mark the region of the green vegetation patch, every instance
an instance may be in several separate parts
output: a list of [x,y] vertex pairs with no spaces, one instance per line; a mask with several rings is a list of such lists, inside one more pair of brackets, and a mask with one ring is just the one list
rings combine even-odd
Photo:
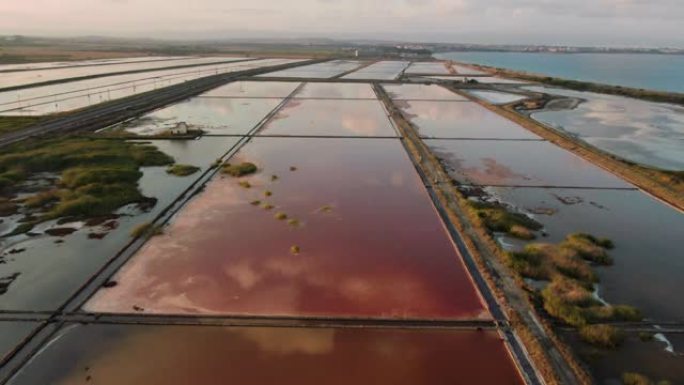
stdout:
[[167,168],[166,172],[169,174],[181,177],[192,175],[200,170],[200,168],[192,165],[180,164],[175,164]]
[[161,166],[173,163],[173,158],[159,151],[156,147],[143,143],[137,143],[115,140],[88,138],[60,138],[22,143],[11,147],[0,156],[0,180],[10,180],[11,184],[0,184],[3,193],[10,195],[20,189],[19,184],[36,173],[53,173],[59,175],[59,179],[45,190],[27,198],[23,202],[26,207],[33,210],[29,216],[34,218],[29,223],[35,224],[45,220],[63,217],[88,217],[105,215],[127,204],[148,202],[152,199],[144,197],[138,189],[138,180],[143,176],[139,168],[145,166]]
[[11,117],[0,117],[0,135],[20,130],[32,124],[36,123],[42,119],[41,117],[15,116]]
[[237,165],[225,164],[222,168],[221,172],[230,175],[234,177],[240,177],[252,174],[257,172],[259,170],[255,164],[248,162],[243,162]]
[[625,385],[671,385],[672,383],[666,380],[663,380],[656,382],[652,380],[646,376],[639,373],[633,372],[626,372],[622,374],[622,383]]
[[620,346],[623,342],[625,338],[624,333],[614,326],[602,324],[590,325],[582,327],[579,332],[581,339],[585,342],[594,346],[609,349],[614,349]]
[[534,231],[540,230],[543,226],[538,222],[524,214],[511,212],[505,206],[498,203],[493,203],[469,201],[469,207],[482,222],[487,229],[494,232],[503,232],[520,239],[530,240],[536,238]]
[[607,254],[606,249],[612,249],[614,246],[611,240],[604,238],[597,238],[587,234],[578,233],[569,235],[561,245],[561,247],[568,248],[574,250],[584,259],[601,265],[612,265],[614,260]]
[[634,307],[622,305],[606,305],[595,299],[592,293],[594,285],[598,279],[589,262],[605,265],[613,262],[605,249],[615,247],[610,240],[597,238],[591,235],[578,233],[569,235],[559,244],[539,243],[528,244],[523,251],[506,253],[506,263],[522,277],[550,282],[541,293],[542,304],[545,311],[551,316],[571,326],[582,327],[593,324],[615,321],[640,321],[643,317],[640,311]]

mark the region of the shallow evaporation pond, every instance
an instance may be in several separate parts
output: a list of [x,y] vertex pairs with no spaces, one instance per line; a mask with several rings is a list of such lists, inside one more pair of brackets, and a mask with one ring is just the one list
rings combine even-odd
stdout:
[[472,319],[489,318],[483,302],[430,199],[398,139],[341,139],[263,138],[259,137],[243,147],[232,162],[251,161],[260,167],[258,174],[240,178],[221,175],[208,183],[203,192],[182,209],[162,235],[152,238],[113,278],[118,284],[114,287],[101,289],[85,306],[86,311],[124,313],[139,311],[160,314],[202,314],[306,316]]
[[197,68],[170,69],[139,73],[102,77],[84,80],[67,82],[4,92],[0,92],[0,114],[5,115],[14,113],[31,114],[43,114],[70,110],[165,87],[201,77],[238,69],[243,66],[238,63]]
[[175,61],[167,61],[135,63],[120,63],[104,66],[80,67],[17,72],[0,73],[0,83],[3,87],[7,87],[40,83],[48,81],[59,80],[87,76],[94,76],[129,71],[152,70],[185,65],[208,65],[216,63],[223,63],[238,60],[242,58],[233,58],[210,57],[206,58],[192,58]]
[[530,115],[535,119],[558,129],[578,136],[583,140],[601,149],[633,162],[670,170],[684,170],[684,107],[670,104],[656,103],[616,96],[540,87],[526,87],[527,90],[564,96],[584,100],[576,108],[569,110],[558,110],[537,112]]
[[343,79],[371,79],[392,80],[397,78],[401,73],[411,62],[397,61],[380,61],[359,70],[351,73],[344,76]]
[[666,322],[684,319],[684,303],[672,300],[672,293],[684,292],[684,281],[680,278],[684,267],[681,249],[682,231],[684,227],[684,214],[669,206],[639,191],[519,188],[486,188],[487,192],[494,198],[517,208],[520,212],[530,215],[544,225],[548,237],[539,240],[543,242],[559,242],[569,234],[580,232],[611,239],[615,245],[615,249],[607,251],[615,261],[614,265],[597,269],[601,280],[599,290],[600,296],[612,304],[626,304],[636,306],[649,318],[657,321]]
[[476,83],[489,84],[532,84],[531,82],[522,80],[496,77],[484,76],[430,76],[429,79],[463,82],[475,81]]
[[642,341],[636,333],[630,333],[621,347],[612,350],[606,354],[596,354],[596,350],[579,341],[577,336],[564,333],[565,337],[588,364],[591,373],[599,383],[612,384],[621,384],[622,374],[626,372],[635,372],[646,376],[656,383],[660,381],[668,381],[667,384],[679,384],[684,383],[684,357],[680,354],[672,354],[665,351],[663,343],[657,340]]
[[381,103],[376,100],[330,100],[308,99],[292,99],[259,131],[259,135],[294,135],[317,136],[350,136],[373,137],[393,137],[397,135]]
[[23,341],[39,326],[39,322],[25,321],[0,321],[0,363]]
[[301,83],[297,82],[272,82],[250,81],[238,81],[217,88],[200,95],[202,97],[229,97],[233,98],[246,97],[259,97],[284,98],[291,94]]
[[[291,384],[344,384],[413,385],[417,384],[450,385],[454,383],[520,385],[524,382],[498,334],[493,331],[455,330],[428,330],[341,328],[285,328],[245,327],[79,325],[71,325],[60,331],[54,339],[8,382],[13,385],[80,384],[85,381],[100,384],[222,384],[229,383],[252,385],[271,383],[275,381]],[[141,362],[154,362],[154,365],[141,365]]]
[[445,165],[450,176],[461,184],[508,186],[571,187],[606,188],[632,188],[633,186],[587,161],[548,142],[541,141],[436,140],[427,138],[426,143]]
[[[200,176],[200,172],[184,177],[169,175],[164,167],[143,167],[143,177],[139,180],[139,189],[145,196],[157,198],[157,203],[149,212],[143,212],[134,208],[124,208],[118,212],[123,215],[100,225],[76,227],[68,223],[58,227],[77,228],[75,232],[65,237],[51,236],[44,234],[33,237],[19,236],[8,239],[1,245],[0,254],[5,263],[0,264],[0,277],[17,276],[8,286],[6,292],[0,296],[0,309],[17,311],[53,311],[63,304],[67,299],[125,245],[130,241],[132,229],[151,220],[178,197]],[[227,152],[239,139],[232,137],[222,137],[188,141],[153,141],[161,150],[174,157],[178,163],[184,163],[207,169],[215,159]],[[40,225],[36,231],[44,226]]]
[[191,129],[200,129],[209,134],[232,135],[245,135],[251,130],[265,117],[281,103],[281,99],[210,98],[194,98],[187,101],[158,110],[139,118],[116,127],[113,129],[124,129],[129,132],[141,135],[152,135],[159,134],[177,127],[182,121]]
[[487,91],[475,90],[473,91],[465,91],[467,93],[485,101],[495,104],[506,104],[521,101],[527,99],[527,96],[518,94],[502,92],[494,91]]
[[488,139],[541,139],[517,124],[475,103],[468,102],[418,101],[396,101],[395,104],[399,106],[404,114],[418,129],[420,136],[426,138],[455,138]]
[[393,100],[440,100],[461,101],[465,101],[469,100],[464,97],[439,86],[435,85],[409,84],[403,84],[399,85],[383,85],[384,88]]
[[336,60],[327,62],[308,65],[259,75],[259,77],[277,77],[308,78],[330,78],[355,69],[361,66],[363,63],[356,61]]
[[377,99],[375,94],[370,84],[356,83],[308,83],[293,97],[298,98],[340,99]]
[[437,75],[442,74],[449,74],[450,72],[448,68],[446,62],[415,62],[408,67],[405,71],[405,73],[412,74],[433,74]]

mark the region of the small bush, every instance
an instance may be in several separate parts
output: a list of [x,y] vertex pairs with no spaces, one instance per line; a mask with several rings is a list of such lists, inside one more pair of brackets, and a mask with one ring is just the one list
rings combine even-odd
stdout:
[[26,233],[32,230],[34,226],[34,224],[30,223],[20,223],[10,234],[9,232],[8,236],[12,236]]
[[42,208],[50,205],[56,202],[60,199],[58,190],[48,190],[36,194],[26,198],[24,201],[25,206],[31,208]]
[[571,234],[561,243],[561,247],[568,248],[575,251],[584,259],[602,265],[613,265],[613,260],[607,253],[603,245],[612,245],[612,242],[608,240],[599,240],[590,235],[584,234]]
[[622,381],[624,385],[654,385],[654,383],[647,377],[641,374],[633,372],[627,372],[622,374]]
[[295,255],[299,254],[301,252],[301,248],[297,245],[294,245],[290,247],[290,252]]
[[594,298],[591,291],[583,284],[575,280],[566,278],[562,276],[556,276],[548,286],[543,290],[549,292],[548,295],[552,295],[559,298],[568,304],[581,307],[597,305],[599,303]]
[[551,290],[542,290],[543,305],[544,309],[550,315],[572,326],[579,327],[586,325],[587,321],[580,308],[565,301],[562,297],[558,296]]
[[320,208],[319,209],[318,211],[325,213],[329,213],[333,211],[333,207],[330,205],[325,205]]
[[264,190],[264,196],[269,197],[273,195],[273,194],[270,190],[266,190],[265,192]]
[[274,215],[274,217],[275,219],[280,220],[286,220],[288,217],[286,213],[283,212],[279,212]]
[[267,210],[271,210],[275,207],[273,205],[268,203],[264,203],[262,206],[263,209]]
[[533,232],[533,231],[523,226],[518,225],[514,225],[508,230],[508,234],[516,238],[524,240],[532,240],[536,238],[536,236]]
[[260,200],[253,200],[255,201],[251,201],[250,204],[254,206],[258,206],[262,203],[261,202]]
[[255,173],[258,169],[256,165],[252,163],[248,162],[244,162],[237,165],[226,164],[222,168],[222,172],[226,174],[230,175],[234,177],[240,177],[251,174]]
[[124,183],[136,183],[142,177],[142,173],[136,167],[118,166],[112,166],[108,167],[100,166],[89,167],[86,166],[67,169],[62,173],[60,183],[65,187],[72,189],[85,185],[98,183],[99,184]]
[[289,219],[287,223],[288,223],[288,225],[295,227],[300,225],[300,221],[297,219],[291,218],[293,219]]
[[2,198],[0,198],[0,217],[12,215],[17,213],[19,209],[19,206],[14,202],[10,200]]
[[586,318],[591,322],[606,322],[610,321],[633,322],[637,322],[643,319],[642,313],[635,307],[624,305],[615,305],[613,306],[594,306],[583,310]]
[[195,166],[182,164],[175,164],[167,169],[166,172],[169,174],[181,177],[192,175],[200,170],[200,168]]
[[597,325],[591,325],[585,326],[580,329],[580,336],[583,341],[592,345],[595,346],[608,349],[613,349],[618,347],[624,342],[624,333],[615,327],[610,325],[599,324]]
[[523,277],[540,280],[549,280],[551,277],[545,264],[543,264],[542,255],[536,251],[532,245],[528,245],[524,251],[520,252],[514,252],[506,253],[506,261],[507,265]]
[[252,187],[250,183],[247,181],[241,181],[237,184],[240,186],[244,188],[248,189]]

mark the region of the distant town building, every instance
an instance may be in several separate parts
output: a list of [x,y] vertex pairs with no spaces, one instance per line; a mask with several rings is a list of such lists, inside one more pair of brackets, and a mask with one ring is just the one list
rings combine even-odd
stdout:
[[188,134],[189,131],[188,126],[185,122],[179,122],[175,127],[171,129],[171,134],[176,135],[184,135]]

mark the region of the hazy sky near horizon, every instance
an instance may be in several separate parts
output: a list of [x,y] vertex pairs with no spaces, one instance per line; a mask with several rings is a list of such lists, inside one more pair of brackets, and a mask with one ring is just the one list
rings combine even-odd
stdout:
[[681,25],[684,18],[684,0],[376,0],[125,0],[0,0],[0,34],[22,34],[67,36],[80,35],[100,35],[130,37],[181,38],[320,37],[386,39],[453,42],[644,46],[671,46],[684,47],[684,36]]

